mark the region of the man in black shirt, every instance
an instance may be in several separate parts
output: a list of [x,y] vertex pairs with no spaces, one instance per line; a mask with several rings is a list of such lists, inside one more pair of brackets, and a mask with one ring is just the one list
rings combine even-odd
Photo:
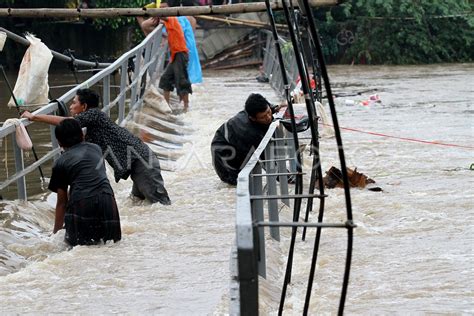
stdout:
[[[97,93],[90,89],[78,89],[70,107],[70,114],[80,123],[81,127],[87,127],[85,140],[98,145],[101,149],[104,157],[114,170],[115,181],[117,182],[121,179],[126,179],[130,176],[133,182],[132,194],[140,199],[146,199],[152,203],[159,202],[165,205],[171,204],[168,194],[165,188],[158,159],[152,151],[137,137],[124,128],[117,125],[104,113],[98,108],[99,102],[99,97]],[[27,118],[31,121],[38,121],[54,125],[58,125],[65,117],[50,115],[34,115],[26,110],[21,116]]]
[[243,168],[265,135],[273,119],[272,115],[277,108],[272,106],[261,94],[250,94],[245,104],[245,109],[220,126],[216,132],[211,144],[211,150],[214,169],[219,177],[222,181],[232,185],[236,185],[238,174]]
[[65,239],[71,245],[89,245],[111,240],[115,242],[121,240],[121,231],[119,215],[113,191],[107,178],[101,150],[97,145],[85,142],[81,128],[78,122],[73,119],[65,119],[55,129],[56,138],[65,151],[53,166],[51,179],[49,185],[50,190],[57,193],[57,198],[54,229],[53,234],[62,229],[64,224],[66,230]]

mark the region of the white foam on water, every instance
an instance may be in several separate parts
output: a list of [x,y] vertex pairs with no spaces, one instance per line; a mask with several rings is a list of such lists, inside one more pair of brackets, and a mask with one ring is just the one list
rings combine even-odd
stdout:
[[[185,123],[195,131],[184,146],[185,154],[177,160],[175,172],[164,171],[163,176],[173,204],[169,206],[134,202],[128,197],[132,184],[130,180],[112,183],[120,209],[123,237],[120,243],[64,250],[61,235],[49,237],[52,226],[52,205],[39,201],[24,206],[7,202],[2,205],[0,219],[24,215],[18,236],[0,231],[0,245],[16,243],[10,250],[0,250],[0,256],[9,256],[22,267],[17,272],[0,276],[0,313],[50,313],[57,312],[106,314],[110,313],[199,315],[224,314],[228,311],[229,259],[235,232],[235,189],[220,182],[211,166],[210,143],[215,131],[224,121],[242,109],[249,92],[261,92],[273,102],[279,102],[268,85],[256,83],[254,71],[225,71],[225,73],[206,73],[205,82],[194,90],[191,110],[182,116]],[[351,189],[354,220],[358,226],[354,231],[354,253],[345,312],[350,315],[425,313],[472,313],[473,258],[472,253],[474,187],[469,166],[473,161],[472,150],[410,142],[343,130],[342,134],[348,167],[354,167],[375,180],[384,192]],[[336,89],[353,90],[375,88],[383,103],[370,106],[338,106],[340,126],[406,137],[473,146],[473,92],[465,84],[473,81],[474,64],[403,67],[330,67],[330,77]],[[341,288],[346,246],[346,232],[339,229],[324,229],[322,235],[318,261],[309,314],[336,314]],[[280,243],[268,240],[267,280],[260,279],[261,314],[276,314],[288,248],[289,230],[282,230]],[[297,239],[293,277],[286,300],[284,314],[297,315],[302,313],[315,231],[309,229],[306,242]],[[344,196],[341,189],[327,190],[325,222],[341,222],[345,220]],[[321,157],[324,171],[339,165],[334,138],[321,138]],[[281,209],[281,220],[291,220],[291,210]],[[309,219],[316,222],[316,208]]]

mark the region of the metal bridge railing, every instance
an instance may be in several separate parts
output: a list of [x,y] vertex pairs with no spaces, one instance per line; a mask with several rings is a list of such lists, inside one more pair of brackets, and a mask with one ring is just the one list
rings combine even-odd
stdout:
[[[265,245],[264,240],[257,240],[264,237],[263,228],[259,228],[254,224],[258,220],[263,220],[263,200],[255,200],[252,204],[251,195],[260,196],[263,194],[262,182],[262,177],[253,177],[253,175],[261,175],[262,169],[260,158],[265,151],[269,153],[266,149],[278,126],[278,122],[273,122],[270,126],[265,136],[245,167],[239,174],[237,188],[236,225],[236,255],[234,259],[237,263],[231,273],[235,279],[236,285],[232,287],[230,311],[230,315],[254,315],[258,310],[258,273],[265,275],[265,260],[258,260],[265,257]],[[274,209],[272,203],[272,211],[270,216],[278,221],[278,210]],[[275,237],[279,238],[278,227],[272,230]],[[274,176],[269,176],[266,180],[276,185],[273,181]],[[275,187],[272,184],[272,192]]]
[[[266,37],[263,62],[263,70],[265,77],[269,79],[269,83],[274,90],[282,94],[285,89],[282,77],[281,68],[279,61],[277,57],[276,46],[271,32],[267,30],[262,30],[261,33]],[[290,84],[289,88],[291,92],[295,88],[297,79],[299,75],[293,50],[290,43],[280,37],[279,40],[280,44],[283,48],[283,55],[285,66],[285,70]]]
[[[293,134],[275,120],[270,126],[265,136],[238,177],[236,211],[236,239],[231,258],[231,269],[232,279],[230,297],[230,315],[259,315],[259,277],[266,278],[265,227],[269,227],[269,233],[272,240],[280,241],[280,228],[292,228],[292,244],[296,235],[296,229],[301,226],[304,232],[308,227],[316,229],[315,249],[319,248],[321,228],[344,228],[348,234],[348,244],[339,311],[340,316],[343,311],[348,282],[348,277],[352,247],[352,231],[355,226],[350,216],[344,223],[323,223],[324,200],[327,195],[322,191],[314,192],[314,168],[306,171],[300,163],[296,169],[298,161]],[[264,72],[275,90],[283,95],[286,89],[295,87],[298,73],[294,52],[287,50],[284,57],[284,67],[291,87],[284,87],[283,78],[273,38],[267,33],[264,62]],[[312,176],[307,194],[303,191],[288,193],[288,176],[302,176],[306,172]],[[307,206],[311,212],[313,199],[320,199],[317,223],[299,220],[299,210],[302,200],[308,200]],[[290,200],[294,201],[293,222],[279,222],[278,201],[290,207]],[[282,287],[282,293],[278,315],[282,314],[286,292],[286,286],[290,283],[292,262],[289,258],[286,267],[285,282]],[[308,313],[308,307],[314,274],[309,273],[304,315]],[[317,258],[317,250],[310,257],[314,269]],[[279,38],[280,46],[288,45],[283,39]],[[310,137],[312,147],[319,141]],[[298,136],[297,139],[302,140],[307,138]],[[308,114],[311,119],[317,119]],[[317,172],[321,173],[320,167]],[[265,182],[265,193],[263,188]]]
[[[102,96],[103,111],[109,115],[112,109],[117,107],[117,123],[123,127],[133,114],[143,103],[143,96],[147,78],[154,79],[163,67],[167,46],[161,46],[162,34],[162,25],[151,33],[138,45],[123,55],[114,62],[84,82],[79,84],[58,98],[56,102],[52,102],[34,112],[34,114],[54,114],[58,111],[58,101],[66,104],[73,99],[78,89],[85,88],[97,88]],[[49,160],[53,159],[59,155],[60,149],[54,134],[54,126],[50,126],[50,133],[53,149],[28,166],[25,166],[23,151],[16,146],[15,127],[11,125],[0,128],[0,139],[10,136],[14,145],[15,174],[8,177],[0,183],[0,192],[11,184],[16,182],[18,199],[27,200],[27,192],[25,176],[33,171]],[[118,72],[120,79],[120,86],[117,92],[110,82]],[[22,123],[26,126],[34,123],[22,118]],[[129,71],[130,67],[132,69],[131,77]]]

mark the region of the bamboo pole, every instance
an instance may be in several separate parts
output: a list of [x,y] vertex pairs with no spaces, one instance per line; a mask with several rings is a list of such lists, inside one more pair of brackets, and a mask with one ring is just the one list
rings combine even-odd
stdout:
[[[211,21],[221,22],[225,24],[230,24],[247,26],[257,28],[270,28],[270,25],[268,23],[259,21],[257,20],[250,20],[240,19],[225,17],[216,17],[200,15],[197,15],[196,18]],[[276,27],[280,30],[287,30],[287,25],[277,24]]]
[[[153,8],[149,9],[145,8],[109,8],[93,9],[39,8],[0,8],[0,17],[35,18],[111,18],[141,16],[147,17],[154,16],[181,16],[210,15],[217,15],[237,13],[260,12],[266,11],[266,7],[264,2],[256,2],[254,3],[243,3],[227,5],[213,6],[177,7],[159,8]],[[320,7],[337,5],[342,0],[308,0],[311,7]],[[276,1],[271,4],[273,10],[279,10],[283,8],[281,1]]]

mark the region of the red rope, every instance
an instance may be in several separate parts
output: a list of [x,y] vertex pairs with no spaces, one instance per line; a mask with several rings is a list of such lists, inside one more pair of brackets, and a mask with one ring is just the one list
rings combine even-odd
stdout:
[[[344,127],[340,127],[340,129],[367,134],[384,137],[397,139],[407,141],[422,143],[428,144],[445,146],[462,148],[473,149],[474,149],[474,146],[469,146],[453,144],[446,143],[433,141],[427,141],[418,139],[402,137],[393,136],[380,133],[365,131],[357,129]],[[322,123],[319,124],[326,126],[334,127],[333,125]]]

